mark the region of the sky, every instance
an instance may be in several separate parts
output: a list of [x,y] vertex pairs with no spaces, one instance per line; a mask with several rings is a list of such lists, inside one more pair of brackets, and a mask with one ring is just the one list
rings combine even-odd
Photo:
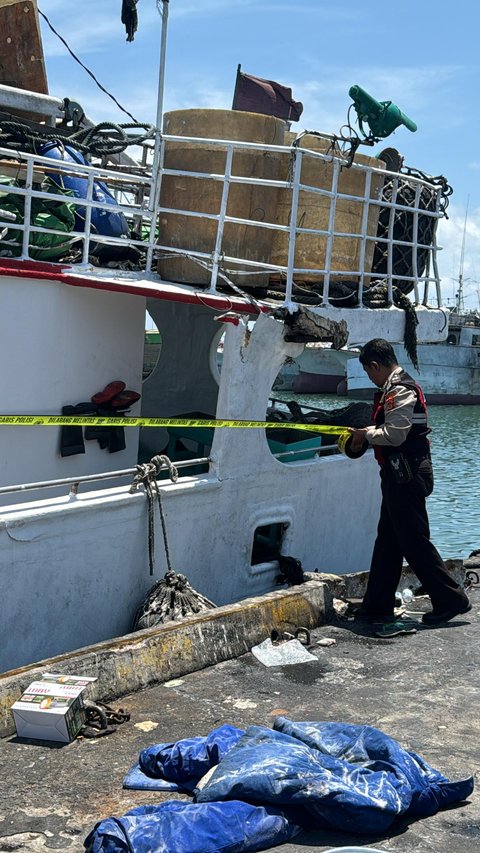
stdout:
[[[169,11],[164,110],[198,107],[230,108],[238,63],[245,72],[291,86],[294,99],[304,103],[304,113],[292,129],[337,132],[345,121],[350,103],[349,87],[357,83],[380,101],[391,100],[419,125],[416,134],[401,126],[385,144],[393,145],[405,156],[405,163],[431,175],[444,175],[453,188],[447,219],[439,224],[438,241],[443,248],[439,260],[444,304],[452,304],[458,289],[458,276],[463,272],[465,308],[480,309],[480,151],[478,83],[480,79],[478,44],[480,6],[473,0],[405,0],[395,3],[376,0],[249,0],[170,0]],[[138,30],[134,41],[128,44],[120,17],[122,0],[38,0],[38,5],[75,52],[119,102],[139,120],[155,123],[161,22],[156,0],[138,0]],[[63,44],[41,23],[50,94],[79,101],[92,120],[129,121],[68,54]],[[463,269],[461,265],[462,237],[466,236]]]

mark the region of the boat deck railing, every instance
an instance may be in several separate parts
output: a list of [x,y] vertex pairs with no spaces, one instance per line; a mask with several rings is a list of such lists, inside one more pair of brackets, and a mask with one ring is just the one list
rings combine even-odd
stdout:
[[[22,493],[50,489],[69,486],[69,495],[72,500],[76,499],[80,486],[105,481],[123,479],[136,476],[138,468],[129,468],[120,470],[63,478],[0,487],[0,499],[5,495]],[[295,461],[302,461],[302,456],[308,457],[308,462],[314,457],[336,455],[341,454],[336,444],[314,447],[271,454],[277,459],[284,462]],[[188,468],[188,474],[191,475],[190,468],[199,468],[210,464],[211,460],[208,456],[173,462],[175,468],[180,470]],[[168,473],[169,467],[162,463],[160,467],[160,472]],[[167,480],[159,480],[159,485],[168,485]]]
[[[207,292],[216,293],[230,283],[229,272],[233,268],[252,275],[250,281],[254,286],[256,274],[272,275],[283,283],[283,304],[291,306],[295,283],[316,277],[322,285],[321,305],[336,304],[332,290],[336,283],[354,282],[356,287],[356,305],[366,305],[365,295],[373,282],[386,284],[389,304],[393,304],[393,287],[413,291],[415,304],[429,305],[430,288],[434,288],[436,305],[442,305],[437,259],[436,226],[443,214],[442,188],[420,177],[389,172],[382,168],[353,162],[350,169],[364,172],[363,193],[358,195],[339,191],[339,181],[348,164],[340,153],[323,153],[305,148],[166,135],[161,138],[160,167],[157,174],[125,165],[121,167],[78,164],[0,147],[0,174],[16,175],[17,179],[3,185],[0,197],[0,254],[25,260],[41,258],[41,251],[33,248],[32,235],[51,234],[65,238],[66,256],[60,259],[86,274],[96,273],[91,264],[92,249],[99,246],[135,247],[140,255],[139,271],[159,278],[157,261],[166,255],[188,258],[208,272]],[[229,212],[229,197],[232,187],[241,185],[287,193],[289,211],[288,222],[258,220],[258,211],[252,211],[249,217],[235,216]],[[232,228],[262,230],[285,235],[286,255],[282,264],[228,254],[225,231]],[[219,211],[212,213],[164,205],[162,198],[162,183],[166,179],[207,181],[206,190],[218,183],[222,186]],[[167,168],[164,164],[169,144],[205,145],[225,152],[225,167],[222,173]],[[183,240],[182,228],[176,241],[163,242],[162,221],[166,216],[188,218],[194,227],[194,220],[210,220],[215,230],[214,246],[210,251],[192,248]],[[239,151],[289,158],[288,180],[280,180],[238,175],[234,172],[234,155]],[[39,201],[54,203],[63,200],[74,206],[83,228],[68,233],[38,224],[32,215]],[[130,230],[130,237],[115,237],[99,234],[92,226],[92,213],[95,209],[124,215]],[[307,194],[329,205],[326,227],[305,227],[299,219],[299,200]],[[306,237],[325,242],[324,263],[318,269],[298,265],[297,243]],[[353,269],[332,269],[334,241],[343,239],[358,241],[358,261]],[[302,165],[307,158],[330,165],[331,182],[323,187],[302,183]],[[338,208],[346,202],[361,207],[358,229],[338,231]],[[79,198],[72,194],[60,195],[51,184],[59,184],[65,175],[83,179],[86,186],[85,197]],[[13,222],[11,213],[2,213],[2,200],[6,193],[22,197],[23,218]],[[386,250],[385,271],[373,273],[371,263],[372,243]],[[97,181],[103,182],[115,197],[115,204],[102,203],[94,197]],[[411,269],[399,273],[395,268],[395,254],[406,250],[411,260]],[[370,226],[372,209],[385,220],[384,237]],[[420,218],[430,224],[430,242],[421,242]],[[388,194],[372,190],[373,183],[384,185],[387,180],[389,185]],[[397,234],[397,223],[408,219],[408,233]],[[426,188],[433,200],[426,209],[421,197]],[[408,181],[409,202],[400,189]],[[50,182],[47,187],[44,180],[48,175]]]

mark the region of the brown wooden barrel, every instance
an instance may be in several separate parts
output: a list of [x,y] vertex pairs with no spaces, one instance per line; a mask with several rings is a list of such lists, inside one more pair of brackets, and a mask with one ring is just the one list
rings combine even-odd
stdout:
[[[341,168],[337,191],[359,197],[359,202],[337,198],[334,230],[338,232],[360,234],[364,206],[361,199],[365,193],[366,171],[362,170]],[[328,196],[302,190],[299,194],[297,225],[301,227],[328,230],[331,200]],[[333,239],[330,272],[345,271],[346,275],[335,275],[333,281],[354,280],[347,272],[359,269],[361,242],[360,238],[341,236]],[[325,260],[327,237],[315,234],[298,234],[296,241],[295,267],[307,269],[325,269]],[[301,182],[307,185],[328,190],[332,190],[333,162],[304,156],[302,165]],[[275,231],[272,248],[272,263],[287,266],[289,234]],[[276,223],[289,226],[292,198],[291,190],[279,190]],[[307,134],[300,141],[300,147],[328,154],[332,144],[331,140]],[[369,208],[367,234],[376,237],[380,207],[372,204]],[[382,174],[372,173],[370,199],[380,199],[384,180]],[[353,162],[385,169],[385,164],[380,160],[357,153]],[[280,175],[280,180],[287,180],[292,173],[292,158],[283,154]],[[375,241],[366,241],[365,271],[371,271]],[[299,273],[295,279],[311,282],[323,280],[321,275]],[[296,135],[289,132],[285,134],[285,144],[291,144]]]

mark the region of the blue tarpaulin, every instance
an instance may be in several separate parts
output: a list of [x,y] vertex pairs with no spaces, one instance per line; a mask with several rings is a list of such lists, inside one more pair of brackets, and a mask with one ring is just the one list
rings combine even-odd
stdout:
[[218,763],[212,775],[195,794],[196,803],[172,802],[156,807],[140,807],[119,819],[111,818],[98,824],[84,843],[88,853],[218,853],[245,853],[280,844],[298,832],[298,827],[348,831],[357,834],[380,834],[387,831],[398,816],[417,818],[433,814],[440,808],[465,800],[473,791],[473,778],[453,783],[415,754],[403,749],[398,742],[373,727],[340,723],[311,722],[295,723],[279,716],[272,729],[254,725],[245,732],[225,726],[213,731],[207,738],[193,738],[172,744],[161,744],[143,751],[141,757],[145,768],[161,777],[186,784],[189,771],[193,782]]
[[473,779],[452,783],[415,754],[405,751],[399,743],[373,727],[335,723],[293,723],[282,717],[276,719],[274,729],[250,726],[244,736],[223,760],[197,798],[198,802],[223,800],[231,798],[291,808],[304,808],[309,815],[313,825],[319,828],[342,829],[359,834],[381,833],[388,829],[396,817],[403,815],[418,817],[434,814],[440,808],[465,799],[473,789]]
[[202,804],[177,801],[169,801],[157,806],[142,806],[129,812],[121,818],[110,818],[97,825],[84,843],[88,853],[251,853],[286,842],[299,832],[299,828],[290,822],[281,811],[272,807],[259,807],[236,801]]
[[243,735],[244,731],[229,725],[224,725],[213,730],[205,737],[196,737],[182,740],[175,743],[156,744],[145,749],[140,753],[139,760],[130,768],[123,781],[123,787],[128,789],[173,791],[174,792],[192,792],[205,773],[219,762]]
[[182,740],[175,743],[158,744],[145,749],[140,753],[139,764],[142,771],[148,776],[156,778],[160,777],[169,781],[177,783],[187,783],[192,789],[211,767],[217,765],[220,761],[233,747],[243,735],[244,731],[229,725],[224,725],[213,730],[205,737],[196,737]]

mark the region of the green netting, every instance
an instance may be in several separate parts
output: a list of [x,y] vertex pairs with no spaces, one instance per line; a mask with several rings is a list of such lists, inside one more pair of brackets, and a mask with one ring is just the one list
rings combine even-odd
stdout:
[[[68,236],[74,228],[75,218],[75,206],[67,201],[66,197],[74,195],[60,189],[46,177],[40,188],[44,191],[61,196],[59,200],[39,198],[32,198],[30,222],[32,226],[46,228],[62,232],[61,234],[31,232],[29,240],[29,255],[34,260],[55,260],[64,255],[75,238]],[[15,216],[15,223],[23,225],[24,219],[25,197],[8,191],[9,187],[25,187],[24,182],[17,180],[13,180],[0,176],[0,220],[6,218],[1,214],[4,211]],[[23,232],[16,228],[13,221],[9,226],[4,228],[0,241],[0,255],[18,257],[22,251]]]

